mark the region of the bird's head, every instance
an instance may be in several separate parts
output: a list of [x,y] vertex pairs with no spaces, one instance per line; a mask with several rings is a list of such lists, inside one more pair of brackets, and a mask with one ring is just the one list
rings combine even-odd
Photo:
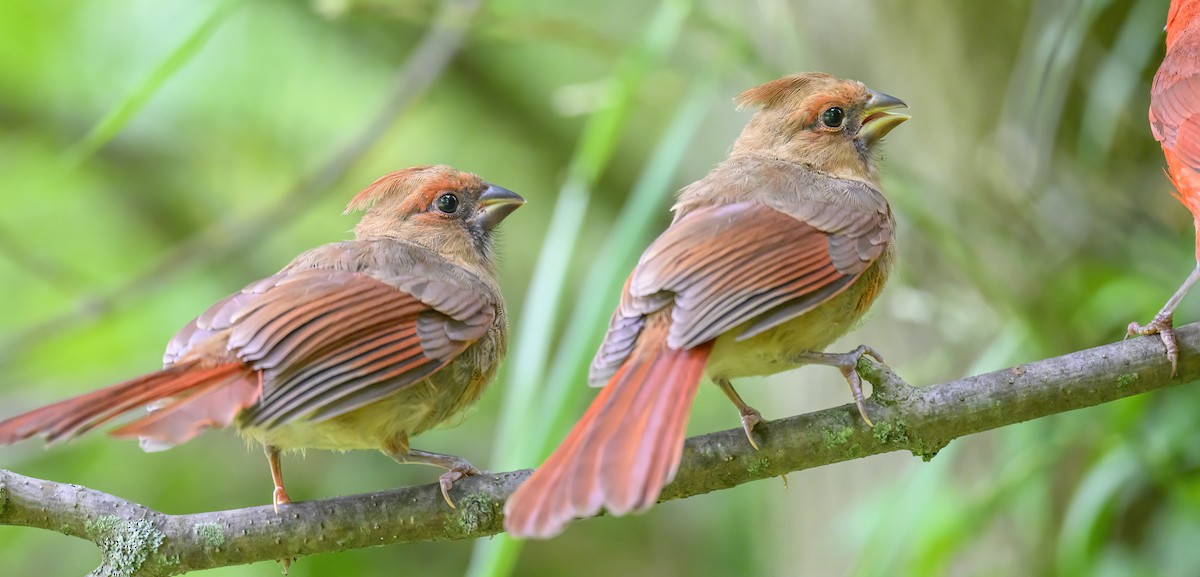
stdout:
[[521,196],[507,189],[493,185],[472,174],[443,165],[413,167],[393,172],[378,179],[351,200],[345,212],[365,210],[365,214],[355,229],[356,238],[397,238],[427,247],[444,255],[491,263],[493,230],[502,220],[526,201]]
[[816,170],[842,178],[849,178],[878,184],[876,147],[887,133],[911,117],[891,111],[907,106],[895,97],[871,90],[859,81],[839,79],[823,73],[808,73],[787,76],[747,90],[736,98],[739,107],[754,107],[758,111],[734,144],[732,155],[749,154],[774,157],[807,165]]

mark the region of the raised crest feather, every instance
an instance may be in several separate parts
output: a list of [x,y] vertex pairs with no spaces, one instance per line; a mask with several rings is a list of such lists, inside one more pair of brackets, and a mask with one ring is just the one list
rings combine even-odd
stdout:
[[837,82],[838,78],[822,73],[807,73],[786,76],[749,89],[738,95],[735,99],[738,109],[752,108],[767,109],[780,104],[789,96],[801,91],[807,91],[811,85],[820,82]]
[[406,194],[417,187],[430,175],[440,171],[454,170],[447,166],[441,165],[421,165],[395,171],[380,177],[356,195],[348,204],[343,214],[369,209],[374,203],[385,197],[395,194]]

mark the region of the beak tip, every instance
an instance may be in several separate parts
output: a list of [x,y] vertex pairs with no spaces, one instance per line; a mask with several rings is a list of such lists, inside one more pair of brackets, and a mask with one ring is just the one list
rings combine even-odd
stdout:
[[527,202],[522,196],[510,190],[490,183],[487,188],[478,197],[479,212],[475,219],[477,225],[489,230],[496,227],[505,217]]

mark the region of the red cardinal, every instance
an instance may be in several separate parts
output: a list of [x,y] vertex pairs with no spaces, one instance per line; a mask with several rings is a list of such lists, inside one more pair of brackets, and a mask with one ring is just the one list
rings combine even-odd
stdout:
[[1172,0],[1166,24],[1166,55],[1153,80],[1149,113],[1150,126],[1156,140],[1160,142],[1167,163],[1169,175],[1177,191],[1176,196],[1192,213],[1197,234],[1197,266],[1149,325],[1142,326],[1135,322],[1129,325],[1128,334],[1158,334],[1165,345],[1173,376],[1177,373],[1178,349],[1173,330],[1173,312],[1200,276],[1200,168],[1200,17],[1200,0]]
[[759,109],[734,145],[730,156],[703,179],[680,191],[672,225],[647,248],[626,284],[605,339],[592,363],[591,384],[605,386],[555,453],[507,500],[504,526],[513,536],[546,538],[559,533],[572,518],[595,515],[602,507],[615,516],[649,509],[678,469],[690,405],[704,376],[719,386],[738,408],[749,440],[761,415],[742,401],[729,382],[734,378],[777,373],[809,362],[839,366],[849,382],[864,419],[860,381],[854,369],[866,346],[844,355],[820,352],[857,323],[883,287],[894,254],[892,214],[879,186],[876,146],[880,139],[909,116],[889,112],[905,103],[855,82],[818,73],[788,76],[744,92],[738,104]]
[[347,210],[368,209],[355,231],[355,240],[325,245],[300,255],[281,271],[220,301],[185,326],[171,340],[164,356],[165,369],[1,421],[0,446],[41,434],[49,441],[74,437],[134,409],[149,405],[152,412],[110,433],[117,438],[141,438],[145,450],[160,450],[187,441],[207,427],[237,426],[241,434],[264,445],[275,484],[274,504],[290,502],[282,484],[279,451],[315,448],[332,450],[379,449],[397,461],[432,464],[451,470],[440,478],[445,499],[454,480],[478,471],[461,458],[409,449],[409,438],[441,423],[473,403],[491,380],[505,351],[506,319],[493,264],[492,228],[525,201],[514,193],[447,166],[427,166],[398,171],[379,179],[352,200]]

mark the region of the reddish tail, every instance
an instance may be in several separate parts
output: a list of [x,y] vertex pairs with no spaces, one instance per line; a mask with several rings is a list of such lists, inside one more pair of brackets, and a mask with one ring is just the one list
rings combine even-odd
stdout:
[[1169,169],[1169,175],[1176,189],[1176,197],[1190,210],[1193,215],[1197,236],[1196,258],[1200,263],[1200,174],[1176,156],[1171,150],[1164,146],[1164,153]]
[[227,426],[239,410],[255,403],[261,394],[261,388],[252,370],[240,363],[231,363],[209,368],[197,368],[195,363],[183,363],[96,391],[53,404],[0,422],[0,445],[10,444],[43,433],[48,442],[78,436],[128,411],[153,403],[169,403],[167,406],[113,432],[113,436],[124,438],[142,436],[147,437],[159,448],[185,442],[206,426]]
[[510,497],[505,506],[505,529],[516,537],[548,538],[561,532],[565,524],[574,518],[596,515],[602,507],[614,515],[645,511],[655,503],[663,487],[673,479],[681,458],[687,418],[711,349],[710,343],[688,350],[674,350],[667,348],[665,336],[655,339],[644,333],[640,344],[603,389],[564,441],[539,469]]

